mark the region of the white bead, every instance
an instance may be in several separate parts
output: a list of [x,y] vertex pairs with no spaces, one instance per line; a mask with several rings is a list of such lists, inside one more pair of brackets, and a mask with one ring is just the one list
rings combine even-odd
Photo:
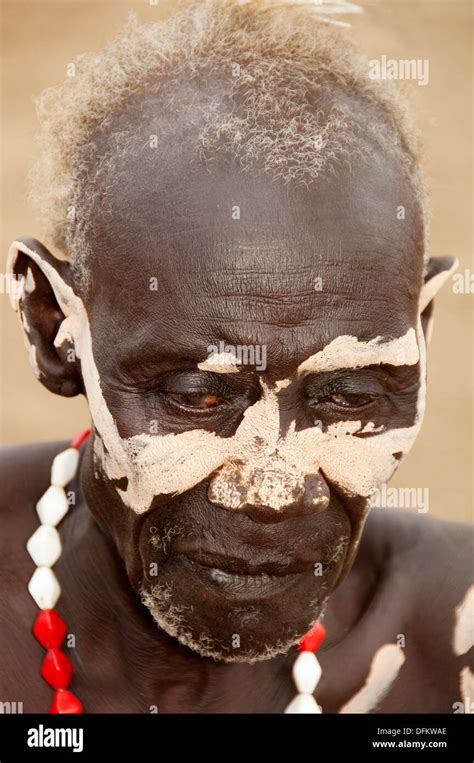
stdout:
[[60,557],[62,549],[60,537],[58,531],[53,527],[46,525],[40,525],[27,542],[27,549],[34,562],[38,566],[52,567]]
[[302,693],[297,695],[287,707],[284,714],[321,714],[321,709],[316,702],[314,698],[311,694],[304,694]]
[[51,485],[59,487],[65,487],[72,479],[75,475],[77,470],[79,459],[79,451],[74,448],[69,448],[58,454],[53,460],[51,468]]
[[302,651],[298,656],[294,663],[292,672],[294,681],[298,692],[305,694],[312,694],[320,679],[322,671],[319,663],[314,653],[309,651]]
[[40,609],[50,609],[54,608],[61,593],[61,589],[58,581],[53,571],[48,567],[41,566],[36,569],[28,584],[28,590]]
[[68,511],[69,507],[64,489],[57,486],[50,486],[38,502],[36,507],[38,515],[42,524],[52,526],[56,526],[61,521]]

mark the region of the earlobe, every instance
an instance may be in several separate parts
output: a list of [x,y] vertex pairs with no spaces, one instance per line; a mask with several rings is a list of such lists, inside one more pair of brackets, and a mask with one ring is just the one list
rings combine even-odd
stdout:
[[8,254],[7,269],[11,280],[17,287],[11,304],[19,315],[32,368],[40,382],[54,393],[69,397],[83,392],[80,362],[76,356],[74,346],[65,342],[55,347],[55,339],[65,318],[63,309],[64,301],[59,292],[70,290],[72,281],[69,264],[56,259],[44,246],[34,239],[22,238],[13,243]]

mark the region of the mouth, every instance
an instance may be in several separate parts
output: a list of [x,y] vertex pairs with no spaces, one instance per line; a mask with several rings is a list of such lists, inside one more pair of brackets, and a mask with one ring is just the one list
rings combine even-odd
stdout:
[[227,597],[246,600],[257,599],[279,593],[300,581],[303,575],[312,573],[313,565],[298,565],[292,565],[266,561],[263,565],[250,564],[242,559],[223,557],[216,555],[210,556],[204,553],[193,553],[193,557],[180,553],[177,558],[196,576],[207,586],[221,593]]

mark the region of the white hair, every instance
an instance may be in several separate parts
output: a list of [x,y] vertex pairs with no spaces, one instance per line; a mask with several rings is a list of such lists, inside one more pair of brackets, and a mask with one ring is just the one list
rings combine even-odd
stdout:
[[[344,31],[327,24],[317,11],[319,4],[254,0],[200,0],[164,22],[141,25],[132,15],[118,37],[102,52],[78,57],[75,74],[59,86],[45,91],[38,100],[38,111],[42,124],[40,134],[40,157],[33,172],[32,195],[44,224],[46,238],[64,252],[73,263],[77,278],[85,284],[88,239],[98,184],[106,166],[110,172],[113,148],[129,146],[122,133],[108,138],[108,156],[99,153],[97,137],[113,130],[114,118],[143,93],[169,93],[184,80],[190,84],[202,71],[222,85],[202,98],[203,122],[195,136],[197,154],[205,158],[220,151],[235,156],[243,173],[255,167],[287,182],[310,183],[355,153],[367,151],[373,142],[394,155],[410,180],[422,211],[426,208],[423,182],[419,168],[416,139],[403,102],[390,84],[370,80],[367,61],[357,53]],[[170,122],[184,114],[178,95],[171,102],[176,113],[170,113]]]

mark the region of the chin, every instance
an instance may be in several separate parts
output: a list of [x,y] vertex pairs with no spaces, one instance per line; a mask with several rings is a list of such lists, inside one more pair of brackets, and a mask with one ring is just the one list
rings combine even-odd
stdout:
[[254,663],[287,653],[323,613],[327,600],[343,575],[352,551],[354,528],[345,505],[336,497],[328,511],[269,525],[254,522],[244,514],[228,512],[207,502],[206,486],[201,485],[190,495],[177,496],[172,502],[154,507],[141,522],[133,577],[134,587],[159,628],[201,656],[221,661]]
[[166,561],[157,577],[152,581],[144,579],[140,591],[141,598],[157,625],[169,635],[201,656],[220,661],[254,663],[287,653],[320,616],[337,579],[342,563],[341,559],[327,565],[324,576],[316,577],[313,570],[279,575],[263,573],[256,575],[241,575],[202,565],[183,556],[176,556]]

